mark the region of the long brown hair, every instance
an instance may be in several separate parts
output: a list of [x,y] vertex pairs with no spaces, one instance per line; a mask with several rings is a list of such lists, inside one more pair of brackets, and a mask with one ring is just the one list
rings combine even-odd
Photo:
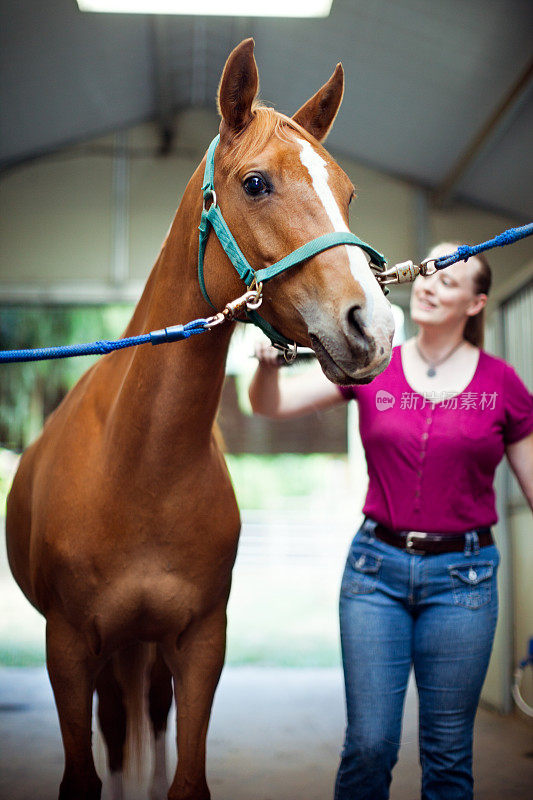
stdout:
[[[475,315],[468,318],[464,328],[463,335],[464,339],[477,347],[482,348],[484,343],[485,317],[485,306]],[[480,253],[473,257],[477,260],[479,266],[473,276],[474,290],[476,294],[489,294],[492,281],[492,274],[490,266],[485,256]]]
[[[478,254],[470,258],[477,260],[478,267],[472,275],[473,285],[473,290],[475,294],[489,294],[492,281],[492,274],[490,266],[484,254]],[[473,317],[468,317],[463,330],[463,338],[475,346],[481,348],[483,347],[484,339],[485,317],[485,306]],[[450,253],[465,244],[461,242],[450,242],[446,240],[438,244],[431,248],[430,255],[435,257]]]

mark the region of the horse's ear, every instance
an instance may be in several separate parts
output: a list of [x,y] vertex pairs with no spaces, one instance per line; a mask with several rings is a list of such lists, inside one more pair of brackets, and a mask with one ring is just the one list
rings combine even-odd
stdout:
[[240,43],[231,53],[226,62],[220,82],[218,94],[218,106],[222,119],[220,128],[222,136],[226,133],[233,134],[242,130],[252,120],[252,105],[258,91],[259,80],[257,67],[253,53],[254,47],[254,40],[250,38]]
[[293,115],[293,119],[320,142],[324,140],[332,126],[341,104],[344,90],[344,70],[340,62],[328,82]]

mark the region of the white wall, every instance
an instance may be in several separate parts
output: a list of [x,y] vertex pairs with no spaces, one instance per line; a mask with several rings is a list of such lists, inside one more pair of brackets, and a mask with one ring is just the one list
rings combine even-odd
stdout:
[[[157,158],[158,139],[155,124],[140,125],[122,134],[128,153],[124,173],[118,179],[114,154],[121,140],[109,136],[18,167],[4,175],[0,183],[0,300],[34,299],[81,300],[135,299],[153,264],[186,185],[219,125],[214,113],[195,110],[177,116],[177,141],[173,154]],[[356,233],[386,255],[390,263],[421,257],[421,242],[433,243],[442,239],[462,240],[473,243],[489,238],[516,223],[511,219],[457,204],[444,211],[426,210],[421,192],[409,184],[339,156],[339,161],[358,188],[358,200],[352,205],[351,226]],[[496,287],[533,256],[533,241],[527,240],[491,254]],[[393,289],[393,299],[405,303],[409,290]],[[125,254],[126,277],[117,261],[119,251]],[[118,224],[125,217],[126,225]]]

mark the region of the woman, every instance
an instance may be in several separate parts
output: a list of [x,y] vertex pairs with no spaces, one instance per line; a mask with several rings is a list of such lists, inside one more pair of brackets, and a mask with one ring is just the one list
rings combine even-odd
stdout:
[[[365,519],[350,548],[341,588],[340,621],[347,710],[347,731],[335,789],[335,800],[386,800],[399,746],[404,698],[412,664],[419,693],[419,732],[423,800],[467,800],[472,797],[472,740],[474,719],[489,660],[497,617],[496,575],[499,559],[490,529],[497,519],[493,486],[495,468],[505,453],[528,501],[533,509],[533,398],[509,364],[482,351],[484,312],[491,281],[490,267],[479,255],[426,278],[417,277],[412,289],[411,316],[419,328],[416,336],[394,350],[390,366],[369,385],[337,388],[319,374],[278,382],[277,357],[263,348],[249,392],[253,410],[268,417],[287,418],[330,406],[354,398],[358,401],[360,429],[367,460],[369,486],[364,509]],[[443,243],[429,254],[434,258],[452,252],[457,246]]]

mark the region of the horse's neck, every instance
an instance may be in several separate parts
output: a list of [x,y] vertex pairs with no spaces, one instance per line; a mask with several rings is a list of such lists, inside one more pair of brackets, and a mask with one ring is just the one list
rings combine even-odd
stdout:
[[[151,453],[159,460],[166,454],[171,461],[186,457],[195,457],[209,447],[224,377],[226,356],[233,325],[225,324],[213,330],[196,335],[185,341],[136,348],[133,355],[124,360],[124,374],[114,377],[117,393],[109,423],[114,448],[132,454]],[[206,305],[202,297],[197,278],[198,236],[197,226],[201,209],[189,187],[178,212],[125,335],[131,335],[190,321],[206,315]]]

